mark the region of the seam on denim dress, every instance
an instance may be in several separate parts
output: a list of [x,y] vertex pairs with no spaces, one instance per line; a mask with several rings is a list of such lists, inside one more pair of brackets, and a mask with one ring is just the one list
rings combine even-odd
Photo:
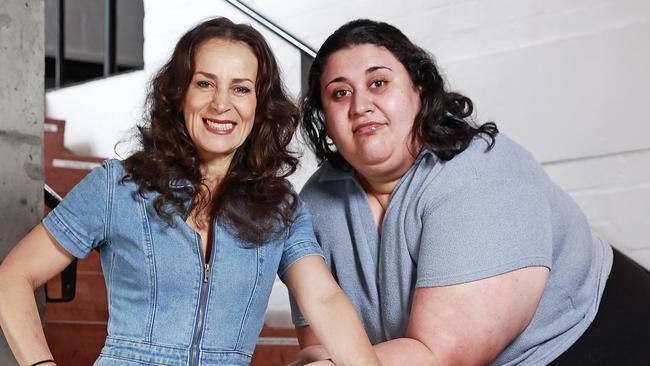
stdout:
[[111,359],[115,360],[126,361],[142,365],[155,366],[169,366],[162,363],[153,363],[151,362],[143,363],[142,360],[135,359],[113,355],[100,354],[101,357],[107,359]]
[[81,244],[87,242],[85,241],[79,238],[79,237],[66,222],[66,221],[61,218],[56,210],[51,212],[52,218],[64,233],[64,235],[68,234],[72,238],[71,243],[79,250],[83,253],[88,253],[92,251],[92,247],[89,248],[88,246]]
[[157,282],[155,264],[155,260],[153,248],[153,242],[151,232],[151,227],[148,216],[146,206],[146,199],[138,194],[138,205],[140,209],[142,223],[143,237],[144,241],[143,246],[143,250],[147,263],[149,271],[149,279],[148,283],[150,287],[149,290],[149,306],[147,323],[145,327],[145,339],[150,342],[152,338],[153,328],[153,324],[155,316],[155,310],[157,299],[156,287]]
[[[106,247],[101,250],[108,250],[105,248],[112,245],[111,241],[112,223],[112,213],[114,192],[113,175],[113,167],[110,160],[105,160],[103,164],[106,170],[106,185],[107,193],[104,223],[105,241],[105,245]],[[113,272],[116,258],[115,251],[111,249],[111,258],[109,267],[107,272],[109,273],[109,280],[107,283],[107,298],[109,313],[112,306],[113,297],[112,294],[114,276]],[[107,331],[111,334],[111,324],[110,319],[107,325]]]
[[[109,312],[113,307],[112,300],[113,302],[112,290],[114,287],[113,282],[114,276],[113,272],[115,264],[116,254],[114,250],[111,250],[111,258],[109,267],[107,272],[109,273],[109,280],[107,284],[107,296]],[[109,334],[113,333],[112,332],[110,317],[107,325],[108,333]]]
[[111,219],[112,215],[111,214],[114,192],[113,176],[114,174],[112,166],[109,161],[104,161],[103,164],[106,170],[106,187],[107,195],[105,203],[104,231],[104,245],[110,245],[111,241],[110,240],[111,226],[112,222]]
[[256,247],[257,263],[255,281],[254,287],[248,302],[243,316],[241,325],[237,340],[235,344],[235,349],[238,350],[241,348],[242,338],[248,323],[250,316],[250,310],[254,301],[257,297],[257,293],[259,288],[260,282],[260,278],[263,272],[263,257],[265,245]]

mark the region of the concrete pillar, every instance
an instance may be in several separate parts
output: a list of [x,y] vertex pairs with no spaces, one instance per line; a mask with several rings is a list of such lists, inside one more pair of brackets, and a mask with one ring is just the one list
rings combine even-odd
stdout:
[[[43,209],[43,152],[44,80],[44,0],[3,0],[0,4],[0,260],[4,258],[11,248],[34,226],[41,220]],[[17,365],[6,343],[4,337],[0,335],[0,365]],[[42,295],[39,295],[40,303],[42,309]]]

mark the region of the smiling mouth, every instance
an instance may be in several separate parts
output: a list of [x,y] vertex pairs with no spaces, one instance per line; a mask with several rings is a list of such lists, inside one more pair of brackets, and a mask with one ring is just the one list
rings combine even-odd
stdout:
[[214,119],[202,118],[203,121],[209,131],[218,134],[227,134],[233,131],[235,126],[238,124],[234,122],[226,120],[218,120]]
[[368,123],[363,123],[356,126],[352,129],[353,134],[361,134],[372,133],[378,129],[384,126],[384,124],[383,123],[373,122],[366,122]]

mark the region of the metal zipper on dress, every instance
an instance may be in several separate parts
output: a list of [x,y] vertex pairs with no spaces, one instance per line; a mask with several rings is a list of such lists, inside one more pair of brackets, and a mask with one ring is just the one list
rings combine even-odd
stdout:
[[197,316],[196,325],[191,346],[190,366],[197,366],[199,362],[199,354],[198,349],[204,323],[205,312],[207,303],[206,300],[210,274],[210,263],[205,260],[200,245],[200,239],[198,239],[199,249],[201,260],[204,264],[203,269],[203,280],[201,283],[199,303],[199,310]]

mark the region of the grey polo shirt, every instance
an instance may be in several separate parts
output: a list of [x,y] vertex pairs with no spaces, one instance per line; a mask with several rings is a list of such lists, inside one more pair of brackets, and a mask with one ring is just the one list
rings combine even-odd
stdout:
[[[404,337],[408,323],[411,303],[415,288],[451,285],[482,279],[529,266],[544,266],[550,269],[549,278],[537,311],[527,329],[509,345],[495,361],[495,365],[539,365],[548,363],[572,345],[588,327],[595,316],[612,263],[612,249],[592,232],[582,212],[569,196],[552,183],[541,167],[527,151],[500,133],[493,149],[486,153],[487,142],[476,137],[468,149],[448,162],[440,162],[432,152],[424,151],[400,181],[391,196],[379,236],[366,196],[353,171],[336,170],[326,163],[308,180],[300,195],[312,213],[316,235],[332,273],[354,304],[373,343]],[[307,324],[294,305],[294,324]]]

